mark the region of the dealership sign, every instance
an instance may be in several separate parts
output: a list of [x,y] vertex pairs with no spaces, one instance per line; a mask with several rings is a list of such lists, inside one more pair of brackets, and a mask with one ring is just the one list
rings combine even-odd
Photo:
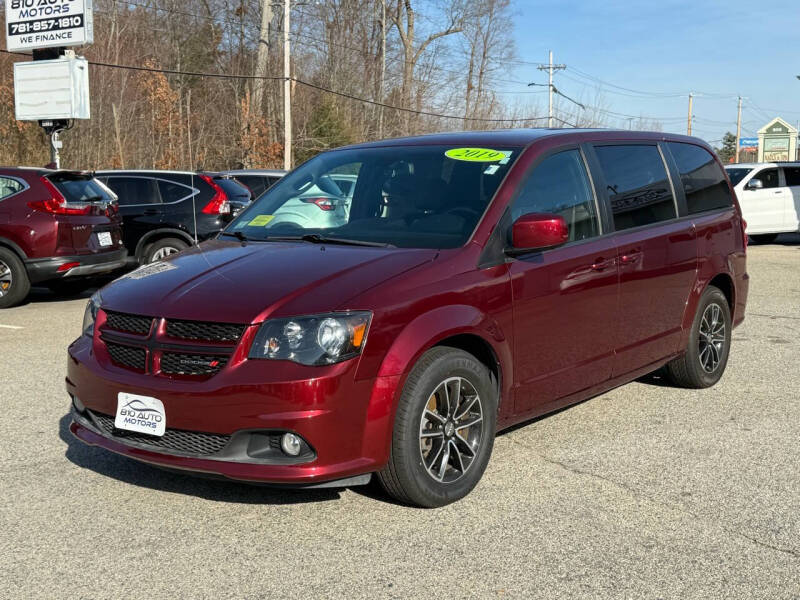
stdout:
[[93,43],[93,23],[92,0],[5,0],[7,49],[11,51],[28,50],[41,48],[75,46]]

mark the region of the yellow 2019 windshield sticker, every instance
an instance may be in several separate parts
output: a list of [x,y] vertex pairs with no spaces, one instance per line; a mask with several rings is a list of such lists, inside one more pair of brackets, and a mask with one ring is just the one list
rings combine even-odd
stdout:
[[506,158],[507,153],[505,152],[482,148],[455,148],[445,152],[445,155],[449,158],[456,160],[472,162],[496,162]]
[[265,226],[274,219],[274,215],[258,215],[252,220],[248,224],[248,226]]

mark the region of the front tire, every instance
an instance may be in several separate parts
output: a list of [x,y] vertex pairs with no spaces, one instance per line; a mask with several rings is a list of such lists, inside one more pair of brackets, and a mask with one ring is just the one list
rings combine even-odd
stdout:
[[7,248],[0,247],[0,309],[8,308],[16,305],[22,302],[27,296],[30,290],[30,282],[24,265],[17,255]]
[[400,502],[425,507],[438,507],[460,500],[475,487],[485,471],[492,451],[496,429],[497,391],[487,367],[470,354],[458,349],[447,347],[436,347],[425,353],[415,366],[407,380],[397,409],[389,461],[378,477],[386,491]]
[[720,289],[709,285],[701,296],[690,333],[689,343],[685,354],[667,364],[667,375],[676,386],[693,389],[699,389],[711,387],[718,382],[725,370],[729,354],[732,334],[732,320],[727,299]]

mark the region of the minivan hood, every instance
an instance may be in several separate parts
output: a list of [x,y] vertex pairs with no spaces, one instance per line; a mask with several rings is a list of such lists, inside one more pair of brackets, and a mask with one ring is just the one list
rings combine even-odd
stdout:
[[108,285],[101,291],[103,308],[122,312],[167,318],[237,323],[257,323],[272,314],[283,316],[309,314],[348,308],[371,308],[345,306],[348,300],[376,285],[435,258],[437,250],[359,247],[292,242],[243,242],[211,240],[161,262],[142,267]]

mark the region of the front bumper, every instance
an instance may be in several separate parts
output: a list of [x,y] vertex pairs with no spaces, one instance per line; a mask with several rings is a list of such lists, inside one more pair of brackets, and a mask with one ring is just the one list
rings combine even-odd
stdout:
[[[366,482],[369,474],[386,465],[391,435],[391,406],[397,377],[355,381],[356,360],[325,367],[305,367],[293,363],[249,361],[227,368],[206,381],[189,381],[135,373],[96,361],[90,338],[82,337],[70,346],[66,386],[68,392],[86,411],[82,414],[73,409],[71,431],[79,440],[143,462],[166,468],[243,481],[300,486],[316,486],[330,482],[347,485]],[[168,430],[187,434],[231,436],[224,448],[211,454],[191,451],[180,451],[131,440],[99,426],[92,413],[112,420],[116,412],[117,396],[120,391],[159,398],[164,404]],[[264,435],[277,432],[291,432],[300,435],[312,449],[312,454],[292,462],[277,454],[257,453],[255,459],[245,448],[249,434]]]
[[[68,278],[90,277],[109,273],[126,265],[127,250],[123,249],[86,255],[62,256],[43,259],[29,259],[24,263],[31,283],[35,283]],[[79,265],[64,271],[59,271],[60,267],[70,263],[79,263]]]

